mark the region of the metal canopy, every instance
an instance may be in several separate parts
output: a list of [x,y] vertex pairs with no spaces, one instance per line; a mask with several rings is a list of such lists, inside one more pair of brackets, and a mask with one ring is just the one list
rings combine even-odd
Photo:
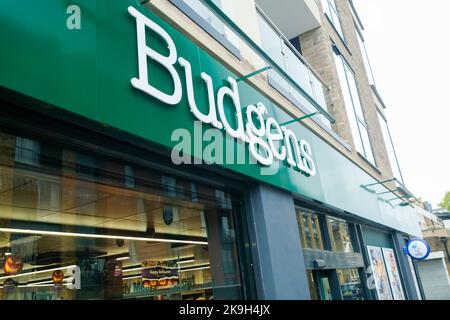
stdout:
[[[383,181],[369,184],[365,185],[361,185],[362,188],[378,196],[389,194],[395,195],[395,197],[387,200],[383,199],[386,202],[392,205],[391,201],[400,200],[400,203],[395,204],[402,207],[409,206],[413,207],[413,203],[419,204],[419,200],[395,177],[388,180]],[[385,185],[391,182],[395,182],[397,184],[397,188],[392,189]],[[382,186],[387,190],[378,190],[380,191],[375,190],[377,186]]]

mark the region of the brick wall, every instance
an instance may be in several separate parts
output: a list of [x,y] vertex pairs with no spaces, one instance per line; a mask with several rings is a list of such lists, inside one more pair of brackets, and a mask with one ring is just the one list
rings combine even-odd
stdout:
[[[354,147],[351,131],[345,107],[344,100],[334,59],[334,54],[332,48],[332,41],[334,42],[355,73],[364,114],[368,129],[377,167],[381,174],[353,151],[353,159],[368,171],[382,179],[387,179],[393,176],[376,110],[375,100],[373,94],[364,65],[362,54],[358,42],[356,29],[348,0],[335,0],[341,16],[341,24],[346,42],[342,40],[324,14],[322,16],[322,27],[305,33],[300,36],[303,55],[324,80],[330,89],[327,96],[327,103],[329,110],[337,120],[333,128],[338,135]],[[319,0],[319,5],[323,13],[321,5]]]

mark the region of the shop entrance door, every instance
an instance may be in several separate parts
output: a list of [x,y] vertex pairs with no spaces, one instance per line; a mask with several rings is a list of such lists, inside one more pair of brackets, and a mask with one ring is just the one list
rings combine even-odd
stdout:
[[307,275],[309,287],[310,292],[312,300],[333,300],[332,289],[332,283],[331,279],[332,271],[330,270],[308,270]]
[[316,275],[317,283],[317,288],[320,299],[321,300],[333,300],[330,281],[330,273],[326,271],[315,271]]

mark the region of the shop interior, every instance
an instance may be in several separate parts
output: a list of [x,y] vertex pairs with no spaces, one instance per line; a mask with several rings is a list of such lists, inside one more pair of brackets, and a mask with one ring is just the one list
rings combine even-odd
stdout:
[[238,299],[242,297],[242,289],[235,226],[235,216],[239,206],[239,196],[220,189],[171,176],[154,170],[115,159],[40,141],[0,131],[0,299],[154,299],[158,300],[169,299],[203,300],[216,299]]

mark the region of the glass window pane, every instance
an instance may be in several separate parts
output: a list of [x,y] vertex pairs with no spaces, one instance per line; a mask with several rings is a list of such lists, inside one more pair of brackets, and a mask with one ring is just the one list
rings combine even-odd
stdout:
[[334,0],[322,0],[322,5],[324,12],[328,17],[331,22],[340,36],[344,39],[344,37],[340,21],[339,16],[337,9],[336,4]]
[[357,32],[357,36],[358,42],[361,52],[363,59],[364,64],[366,72],[368,76],[370,86],[375,84],[375,82],[371,67],[369,60],[367,51],[364,43],[359,32]]
[[335,28],[337,32],[341,37],[343,40],[344,38],[344,36],[340,21],[339,16],[336,10],[332,8],[330,11],[332,23]]
[[76,172],[81,176],[92,179],[96,177],[97,171],[96,161],[94,157],[81,153],[77,153],[75,154],[76,164]]
[[338,269],[337,272],[340,286],[342,295],[344,300],[365,300],[364,292],[363,288],[363,284],[360,278],[359,271],[358,269]]
[[348,81],[349,88],[353,103],[354,109],[354,113],[355,111],[357,116],[361,121],[365,122],[361,104],[360,96],[358,91],[355,77],[353,73],[348,66],[344,63]]
[[125,186],[130,187],[128,188],[133,188],[135,187],[134,172],[133,168],[131,166],[127,165],[125,165],[124,168],[125,182]]
[[16,162],[28,165],[37,166],[39,165],[40,147],[39,143],[30,139],[25,138],[21,137],[16,137],[15,160]]
[[320,274],[319,272],[318,277],[318,287],[321,301],[322,300],[331,300],[333,299],[329,276],[325,274]]
[[320,228],[318,216],[314,214],[311,214],[311,215],[312,235],[314,239],[315,246],[314,249],[316,249],[323,250],[323,246]]
[[297,220],[301,239],[302,243],[302,247],[308,249],[324,250],[319,217],[317,214],[298,208],[297,211]]
[[361,136],[364,146],[365,154],[363,154],[368,161],[375,165],[375,161],[373,153],[372,148],[367,129],[362,123],[359,123],[359,125]]
[[[124,165],[121,159],[106,158],[88,151],[82,152],[48,142],[38,141],[31,143],[0,131],[0,149],[7,152],[0,159],[1,192],[0,207],[0,237],[2,244],[0,259],[10,267],[0,270],[0,300],[41,300],[130,299],[175,300],[243,299],[236,235],[235,215],[240,205],[240,196],[229,192],[175,177],[168,176],[161,172],[134,164]],[[36,152],[38,144],[50,158],[38,167],[26,166],[16,161],[16,148],[23,148]],[[21,170],[10,170],[16,165]],[[134,185],[132,189],[124,184]],[[90,178],[95,171],[95,179]]]
[[323,9],[326,14],[329,15],[330,15],[329,12],[330,11],[329,4],[328,0],[321,0]]
[[337,8],[335,0],[328,0],[329,3],[331,7],[331,9],[333,9],[337,11]]
[[378,115],[379,120],[382,130],[382,132],[384,141],[387,151],[391,166],[395,179],[396,177],[399,181],[404,182],[403,181],[400,169],[398,163],[393,143],[390,134],[388,126],[388,124],[384,118],[379,114]]
[[353,107],[353,103],[348,83],[345,69],[345,65],[339,54],[335,54],[335,61],[339,78],[339,80],[343,94],[346,111],[350,126],[354,144],[357,151],[364,155],[364,150],[361,138],[358,127],[357,121]]
[[311,298],[311,300],[320,300],[320,298],[317,284],[314,278],[314,274],[312,270],[308,270],[307,273],[308,284]]
[[332,247],[332,251],[343,252],[354,252],[352,241],[349,229],[349,226],[347,222],[336,218],[327,217],[327,221],[331,239]]

